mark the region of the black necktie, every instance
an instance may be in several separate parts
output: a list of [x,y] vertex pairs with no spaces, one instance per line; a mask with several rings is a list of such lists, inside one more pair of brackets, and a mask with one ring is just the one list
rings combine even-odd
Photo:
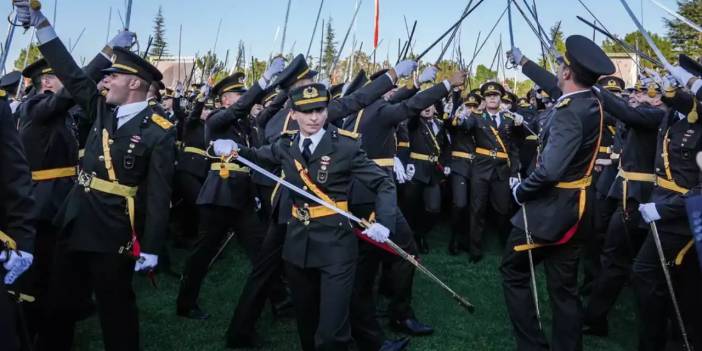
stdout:
[[308,163],[311,157],[311,152],[310,147],[312,143],[312,140],[309,138],[305,138],[303,141],[303,148],[302,155],[305,161]]
[[498,128],[497,122],[496,118],[497,120],[497,115],[491,115],[491,122],[493,126],[493,127]]

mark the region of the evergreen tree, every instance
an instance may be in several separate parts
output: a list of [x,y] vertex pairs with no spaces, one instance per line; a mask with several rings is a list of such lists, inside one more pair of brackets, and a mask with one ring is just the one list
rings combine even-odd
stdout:
[[25,68],[25,64],[29,65],[43,57],[42,56],[36,43],[32,42],[29,48],[29,56],[27,59],[27,52],[26,48],[21,49],[20,53],[18,57],[14,62],[14,66],[17,70],[21,71]]
[[154,19],[154,32],[152,44],[151,49],[149,55],[156,58],[168,55],[167,46],[165,39],[165,31],[164,18],[162,12],[162,8],[160,5],[156,16]]
[[[697,57],[702,56],[702,34],[681,21],[677,19],[665,19],[665,24],[668,29],[668,35],[673,45],[674,49],[687,55],[693,57]],[[695,23],[699,24],[702,23],[702,0],[687,0],[685,1],[678,1],[678,13]]]
[[323,55],[323,62],[325,70],[328,74],[337,52],[337,48],[336,47],[337,43],[335,40],[335,34],[334,30],[332,26],[332,21],[331,16],[328,21],[325,38],[325,43]]

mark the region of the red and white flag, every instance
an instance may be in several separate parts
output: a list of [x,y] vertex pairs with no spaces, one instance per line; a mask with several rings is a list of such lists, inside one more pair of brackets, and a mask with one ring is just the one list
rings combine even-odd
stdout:
[[379,0],[375,0],[375,4],[374,27],[374,48],[378,48],[379,32]]

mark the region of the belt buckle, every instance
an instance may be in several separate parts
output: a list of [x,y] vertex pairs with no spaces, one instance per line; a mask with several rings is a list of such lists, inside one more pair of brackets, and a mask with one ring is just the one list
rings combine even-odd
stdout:
[[491,157],[496,158],[497,156],[497,151],[493,150],[489,150],[491,151],[489,152]]
[[91,174],[81,171],[78,176],[78,184],[86,188],[90,188],[91,181],[93,176]]
[[305,226],[309,225],[310,221],[310,216],[309,205],[304,203],[303,207],[297,207],[295,208],[298,220],[300,220]]

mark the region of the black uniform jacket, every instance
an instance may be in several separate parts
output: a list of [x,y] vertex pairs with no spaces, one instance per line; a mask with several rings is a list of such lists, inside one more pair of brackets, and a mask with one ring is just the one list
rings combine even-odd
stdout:
[[0,101],[0,163],[3,167],[0,167],[0,229],[17,243],[17,249],[27,252],[33,253],[35,233],[31,213],[34,202],[31,192],[31,176],[29,166],[24,154],[22,144],[15,126],[15,121],[8,104],[6,101]]
[[108,172],[104,160],[103,131],[107,131],[112,164],[119,184],[131,187],[138,187],[136,198],[136,230],[143,251],[149,253],[159,253],[166,234],[170,209],[171,189],[175,158],[175,130],[170,123],[156,123],[166,119],[155,115],[148,107],[118,129],[112,107],[108,106],[93,81],[77,66],[61,41],[57,38],[39,46],[40,50],[77,104],[81,106],[93,124],[87,139],[82,168],[83,177],[79,177],[80,183],[75,185],[55,218],[55,222],[62,230],[62,238],[67,240],[68,249],[81,251],[115,253],[130,240],[132,231],[127,210],[127,202],[125,198],[85,187],[92,177],[109,180]]
[[[275,143],[258,148],[241,147],[240,155],[256,163],[280,166],[286,175],[286,180],[300,188],[312,192],[308,184],[304,182],[295,164],[296,161],[306,169],[310,179],[317,188],[336,203],[348,201],[348,189],[352,178],[358,180],[374,191],[377,195],[375,204],[376,218],[379,223],[394,231],[396,207],[396,195],[394,182],[388,174],[367,157],[361,146],[361,142],[353,137],[345,135],[332,125],[328,125],[325,133],[312,154],[309,163],[304,160],[299,145],[300,134],[293,132],[287,133]],[[318,267],[356,260],[358,247],[357,239],[351,230],[352,226],[348,219],[338,214],[333,214],[318,218],[312,218],[307,225],[302,221],[292,217],[288,223],[287,232],[282,255],[285,260],[300,267]],[[293,192],[289,192],[291,202],[288,208],[279,207],[290,217],[293,210],[292,205],[303,208],[307,205],[314,208],[317,204]]]
[[179,125],[182,131],[182,144],[178,154],[178,159],[176,171],[181,172],[186,172],[202,181],[206,178],[210,165],[210,159],[195,152],[186,151],[186,148],[196,148],[202,150],[207,150],[207,143],[205,139],[205,121],[200,118],[204,107],[205,101],[196,101],[192,110],[185,119],[180,122]]
[[[497,178],[504,181],[510,177],[516,177],[520,167],[519,145],[524,137],[524,128],[521,126],[516,126],[511,113],[499,112],[501,120],[499,127],[495,128],[492,124],[490,115],[485,111],[480,115],[472,114],[467,117],[460,126],[462,129],[466,130],[472,134],[475,142],[475,147],[503,153],[507,152],[509,162],[505,159],[480,154],[476,154],[472,164],[473,168],[472,177],[479,177],[489,180],[493,179],[493,172],[497,172]],[[493,130],[496,130],[501,139],[499,141]]]
[[[413,164],[415,168],[415,172],[412,179],[424,184],[428,184],[432,185],[437,184],[446,177],[443,172],[444,165],[449,165],[450,151],[450,143],[447,130],[444,126],[442,121],[437,118],[429,119],[421,117],[421,115],[417,114],[410,117],[407,122],[410,144],[410,154],[408,164]],[[429,160],[421,160],[413,157],[413,153],[431,157]],[[431,123],[432,119],[438,128],[438,132],[435,133]]]
[[[420,112],[442,98],[448,93],[443,83],[439,83],[433,87],[419,93],[404,101],[393,103],[381,98],[344,122],[344,129],[360,134],[363,148],[370,159],[391,162],[397,153],[397,141],[395,135],[398,124],[411,116],[418,116]],[[354,180],[350,189],[351,199],[353,204],[371,203],[375,202],[375,193],[368,188],[360,181]],[[392,174],[392,163],[384,167],[390,176]]]
[[[532,237],[545,241],[558,241],[579,219],[579,202],[581,190],[575,189],[556,188],[557,183],[575,181],[584,178],[596,152],[597,141],[600,133],[600,110],[595,95],[589,90],[568,96],[549,111],[550,115],[540,135],[541,145],[535,170],[522,182],[517,191],[517,196],[527,209],[529,229]],[[512,219],[512,224],[524,230],[522,207]]]

